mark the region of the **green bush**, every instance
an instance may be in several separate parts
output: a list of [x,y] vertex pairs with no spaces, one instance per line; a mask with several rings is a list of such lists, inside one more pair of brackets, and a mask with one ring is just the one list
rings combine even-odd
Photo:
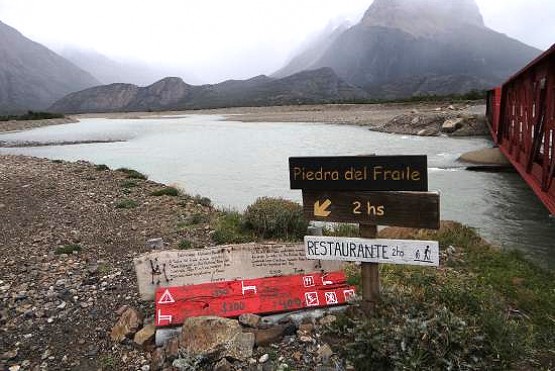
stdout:
[[58,247],[55,251],[55,254],[59,255],[62,254],[72,254],[74,251],[77,252],[81,251],[81,246],[77,244],[69,244],[71,245],[66,245]]
[[127,209],[129,209],[134,208],[138,206],[138,204],[136,201],[129,199],[125,199],[116,204],[116,208]]
[[103,164],[97,164],[99,165],[95,165],[95,170],[100,171],[105,171],[109,170],[109,167],[107,165]]
[[137,187],[138,185],[138,183],[136,181],[132,180],[126,180],[122,182],[121,185],[124,188],[130,188]]
[[178,244],[178,248],[182,250],[191,249],[193,246],[192,242],[190,240],[184,239]]
[[171,187],[166,187],[164,188],[153,192],[149,195],[156,196],[165,196],[163,195],[172,196],[177,196],[181,193],[180,192],[177,188]]
[[211,201],[208,197],[204,197],[199,195],[197,195],[192,198],[196,203],[201,205],[207,207],[211,206]]
[[274,198],[264,197],[257,199],[257,201],[248,207],[244,215],[244,222],[247,229],[251,230],[258,236],[265,238],[274,238],[290,240],[300,240],[306,234],[308,223],[304,218],[301,205],[291,201],[279,198]]
[[254,235],[246,230],[244,226],[243,217],[239,212],[232,211],[221,214],[216,223],[214,232],[211,237],[216,244],[228,244],[249,242],[255,240]]
[[146,180],[147,178],[147,176],[135,170],[126,168],[118,168],[117,171],[125,173],[127,176],[127,178],[134,179],[139,179]]

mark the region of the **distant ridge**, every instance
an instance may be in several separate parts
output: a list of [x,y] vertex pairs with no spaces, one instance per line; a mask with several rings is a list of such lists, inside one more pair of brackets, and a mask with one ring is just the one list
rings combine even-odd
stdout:
[[140,87],[130,84],[113,84],[94,87],[70,94],[54,103],[49,109],[54,112],[73,113],[96,112],[164,110],[197,109],[242,106],[257,106],[299,104],[311,104],[327,102],[347,101],[367,99],[368,93],[343,81],[329,67],[315,70],[301,72],[278,80],[263,75],[246,80],[229,80],[218,84],[197,86],[187,84],[180,78],[168,77],[146,87]]
[[0,21],[0,113],[16,113],[31,110],[43,110],[50,106],[53,102],[69,93],[100,84],[95,78],[42,45],[27,38],[15,29],[5,24]]

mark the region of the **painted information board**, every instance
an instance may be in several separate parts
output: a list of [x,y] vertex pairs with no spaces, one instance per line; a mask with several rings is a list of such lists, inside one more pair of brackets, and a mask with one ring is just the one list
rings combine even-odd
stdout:
[[318,272],[287,276],[210,283],[188,286],[157,288],[155,299],[156,306],[155,321],[156,326],[161,327],[179,325],[188,317],[211,315],[226,317],[236,317],[243,313],[266,314],[338,305],[347,303],[355,294],[355,287],[347,284],[345,274],[341,271],[325,273]]
[[303,190],[303,213],[307,219],[312,220],[335,222],[364,223],[368,224],[437,229],[440,221],[439,192],[337,192]]
[[403,240],[351,238],[337,237],[311,236],[305,236],[304,240],[307,259],[361,262],[414,265],[427,266],[439,266],[439,245],[437,241]]
[[289,157],[290,184],[292,189],[342,191],[358,190],[373,191],[428,191],[427,156],[423,155],[416,156],[354,156],[332,157]]
[[134,261],[140,295],[142,300],[150,300],[154,299],[155,290],[159,287],[192,285],[203,283],[278,276],[323,270],[327,272],[341,270],[342,264],[338,262],[319,262],[306,259],[304,248],[302,244],[265,242],[233,245],[226,245],[200,249],[156,251],[139,256]]

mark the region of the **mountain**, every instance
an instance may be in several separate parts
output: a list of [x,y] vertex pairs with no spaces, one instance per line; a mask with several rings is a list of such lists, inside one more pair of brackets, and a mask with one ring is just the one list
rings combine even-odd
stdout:
[[299,65],[293,65],[294,60],[282,69],[294,73],[304,70],[326,67],[332,68],[344,81],[360,87],[376,98],[394,98],[415,95],[461,93],[474,89],[483,89],[498,85],[540,53],[540,51],[492,30],[485,26],[477,5],[474,0],[375,0],[358,24],[342,32],[321,54],[318,60]]
[[95,78],[47,48],[27,38],[15,29],[5,24],[0,21],[0,113],[16,113],[28,110],[41,110],[45,109],[58,99],[72,92],[77,91],[100,84]]
[[103,84],[120,83],[124,83],[133,84],[141,86],[149,85],[167,76],[171,76],[176,75],[184,77],[188,81],[201,81],[187,71],[183,71],[172,68],[155,67],[139,61],[118,61],[111,59],[104,55],[93,50],[66,46],[57,51],[60,55],[73,63],[77,66],[90,73]]
[[195,109],[241,106],[257,106],[316,103],[359,100],[369,98],[366,92],[343,81],[329,67],[316,70],[305,71],[280,79],[271,78],[263,75],[246,80],[230,80],[218,84],[197,86],[187,84],[177,77],[168,77],[146,87],[140,87],[130,84],[113,84],[95,87],[70,94],[55,103],[48,109],[55,112],[74,113],[95,112],[166,110]]

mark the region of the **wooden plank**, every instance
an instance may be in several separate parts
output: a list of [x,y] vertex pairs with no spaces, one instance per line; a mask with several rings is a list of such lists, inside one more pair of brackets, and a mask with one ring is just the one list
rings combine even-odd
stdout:
[[[378,263],[366,262],[362,262],[361,267],[362,310],[369,314],[374,310],[380,295],[380,288],[379,265]],[[360,236],[367,239],[372,239],[377,237],[377,225],[359,224],[359,230]]]
[[356,156],[334,157],[289,157],[290,184],[292,189],[340,191],[354,190],[363,191],[428,191],[427,156]]
[[439,199],[439,193],[435,192],[335,192],[303,190],[303,209],[305,217],[310,220],[337,222],[366,223],[367,224],[438,229],[440,220]]
[[306,255],[308,259],[330,260],[341,261],[350,261],[428,266],[439,266],[439,246],[438,241],[409,240],[370,239],[335,237],[311,236],[305,236],[305,243]]
[[344,304],[355,295],[355,288],[347,284],[344,272],[338,271],[325,274],[320,272],[298,275],[209,283],[187,286],[159,288],[156,292],[156,305],[155,324],[160,327],[179,325],[188,317],[211,315],[226,317],[236,317],[244,313],[264,314],[291,311],[306,308],[314,308],[339,305]]
[[332,271],[341,270],[342,264],[337,262],[320,262],[306,259],[304,247],[302,244],[267,242],[263,243],[252,243],[236,245],[228,245],[202,249],[157,251],[142,255],[134,260],[141,300],[153,300],[156,288],[160,287],[189,285],[213,282],[297,274],[319,270]]

